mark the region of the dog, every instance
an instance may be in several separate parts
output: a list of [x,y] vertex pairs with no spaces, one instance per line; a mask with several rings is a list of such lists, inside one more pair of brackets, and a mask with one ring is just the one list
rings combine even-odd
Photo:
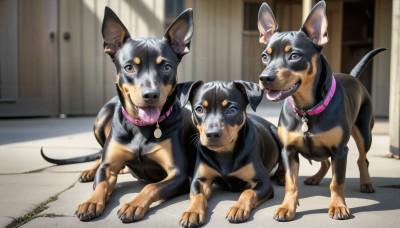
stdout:
[[148,183],[138,195],[130,202],[122,206],[117,215],[124,223],[136,221],[144,217],[150,206],[154,202],[167,199],[187,192],[189,188],[188,170],[190,157],[190,141],[186,139],[192,134],[189,127],[183,127],[187,123],[191,124],[190,117],[190,111],[182,109],[176,97],[177,73],[177,68],[183,56],[188,53],[193,32],[193,10],[188,9],[178,16],[165,33],[163,39],[147,38],[133,39],[126,28],[115,13],[110,8],[106,7],[102,27],[102,33],[104,40],[104,51],[110,56],[116,67],[116,84],[117,96],[110,100],[101,110],[96,120],[94,127],[96,138],[103,147],[101,162],[98,167],[94,180],[94,191],[88,200],[79,205],[76,211],[76,215],[80,220],[85,221],[98,217],[102,214],[116,183],[118,174],[126,165],[133,175],[144,182]]
[[351,135],[356,142],[359,152],[358,164],[360,172],[360,192],[371,193],[375,191],[368,170],[368,162],[366,155],[371,145],[372,137],[371,133],[374,123],[373,109],[370,96],[365,88],[358,79],[367,63],[372,59],[374,55],[386,49],[376,49],[367,54],[355,67],[349,75],[343,74],[332,74],[329,64],[321,52],[324,45],[328,42],[326,8],[325,1],[320,1],[312,9],[300,30],[288,32],[279,32],[276,20],[269,6],[264,2],[260,8],[258,16],[258,28],[260,33],[259,42],[266,46],[262,54],[262,61],[265,68],[259,78],[259,86],[266,91],[266,97],[272,101],[279,101],[285,99],[278,123],[278,134],[283,146],[281,154],[285,171],[285,194],[283,202],[274,214],[274,219],[278,221],[289,221],[294,219],[298,201],[298,186],[299,154],[310,160],[322,161],[321,171],[305,182],[309,184],[318,184],[329,168],[329,156],[331,160],[332,166],[331,198],[328,213],[329,217],[339,220],[350,218],[350,212],[346,204],[344,195],[345,189],[345,178],[348,148],[347,144]]
[[275,171],[277,167],[281,146],[277,136],[276,127],[266,120],[258,116],[246,113],[246,108],[249,104],[254,111],[263,98],[263,92],[256,83],[240,81],[229,82],[217,81],[205,83],[198,81],[185,87],[181,93],[180,100],[184,106],[189,100],[192,108],[192,121],[198,130],[197,158],[190,190],[190,208],[180,216],[180,224],[185,227],[194,227],[204,224],[207,205],[207,201],[210,197],[212,192],[212,184],[216,182],[230,191],[242,191],[239,200],[227,211],[226,218],[231,223],[239,223],[249,220],[250,211],[266,200],[273,197],[274,193],[270,180],[269,173]]

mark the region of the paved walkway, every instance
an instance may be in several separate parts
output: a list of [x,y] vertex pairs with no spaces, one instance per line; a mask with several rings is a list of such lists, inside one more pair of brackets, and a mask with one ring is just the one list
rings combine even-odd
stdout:
[[[125,227],[130,225],[121,223],[116,214],[121,204],[130,201],[144,186],[128,174],[119,176],[118,183],[104,214],[91,222],[80,222],[74,215],[76,206],[88,198],[92,191],[92,183],[78,183],[77,179],[79,172],[91,166],[91,163],[62,166],[53,166],[42,159],[39,152],[42,145],[49,156],[60,158],[76,156],[96,152],[99,147],[91,132],[94,117],[74,117],[65,119],[51,118],[13,119],[0,119],[0,227],[7,227],[16,219],[23,216],[33,218],[29,213],[36,208],[49,208],[39,213],[39,217],[29,220],[23,227]],[[368,155],[371,176],[376,188],[376,193],[364,194],[359,192],[359,174],[356,162],[358,155],[354,141],[350,141],[346,182],[346,201],[352,213],[351,219],[344,221],[336,221],[329,218],[327,214],[330,193],[329,188],[331,177],[330,172],[319,186],[304,186],[301,181],[318,170],[319,164],[315,162],[311,166],[307,160],[300,159],[300,204],[294,222],[280,223],[273,220],[272,214],[283,199],[284,187],[275,186],[275,197],[261,205],[252,212],[250,221],[242,224],[229,224],[225,218],[225,213],[238,197],[238,193],[225,192],[217,188],[210,201],[205,227],[331,227],[400,227],[400,161],[383,157],[388,153],[389,148],[388,125],[387,121],[378,121],[374,131],[372,148]],[[144,219],[133,225],[152,227],[179,227],[178,220],[180,215],[189,205],[189,195],[183,195],[161,204],[153,205]],[[267,106],[263,103],[256,113],[276,124],[280,105]]]

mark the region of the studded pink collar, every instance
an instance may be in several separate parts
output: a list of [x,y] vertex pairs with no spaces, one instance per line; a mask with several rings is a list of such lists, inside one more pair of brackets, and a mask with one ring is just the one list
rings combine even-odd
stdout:
[[329,104],[331,100],[335,93],[336,89],[336,81],[334,77],[335,76],[332,76],[332,80],[331,87],[328,93],[320,103],[312,108],[308,110],[303,110],[299,109],[296,107],[292,97],[289,97],[288,100],[293,109],[298,115],[303,116],[307,115],[310,116],[319,114],[323,112]]
[[[121,108],[121,110],[124,116],[133,124],[137,126],[147,126],[152,125],[154,124],[149,124],[141,120],[136,119],[129,115],[129,114],[122,105]],[[173,107],[172,105],[165,114],[159,117],[157,124],[162,122],[163,121],[172,113]]]

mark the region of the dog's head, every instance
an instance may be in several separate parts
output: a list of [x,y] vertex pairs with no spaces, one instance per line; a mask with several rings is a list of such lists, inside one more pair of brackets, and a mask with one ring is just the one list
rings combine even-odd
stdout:
[[303,25],[299,31],[283,32],[278,32],[278,25],[274,16],[269,6],[264,2],[260,8],[258,18],[258,27],[260,34],[259,42],[266,46],[262,54],[262,62],[265,68],[259,78],[259,83],[261,88],[266,90],[267,98],[272,101],[278,101],[283,99],[298,92],[304,96],[306,100],[312,99],[311,93],[314,79],[317,74],[317,62],[323,46],[328,42],[327,27],[328,22],[325,11],[326,6],[324,1],[320,1],[312,9]]
[[126,28],[117,16],[110,8],[106,7],[102,27],[102,33],[104,40],[104,51],[112,58],[117,70],[116,83],[117,91],[122,104],[128,113],[133,117],[141,120],[150,124],[156,123],[162,111],[170,107],[164,107],[168,97],[174,92],[177,81],[177,71],[178,65],[182,57],[189,52],[191,38],[193,33],[192,9],[188,9],[178,16],[165,33],[163,39],[147,38],[133,39]]
[[211,150],[217,152],[229,152],[233,151],[237,139],[240,131],[246,122],[246,109],[249,103],[254,112],[262,99],[263,92],[256,83],[240,81],[228,82],[217,81],[206,83],[201,81],[185,83],[178,89],[182,106],[190,100],[192,111],[192,120],[199,132],[199,137],[201,145],[206,147]]

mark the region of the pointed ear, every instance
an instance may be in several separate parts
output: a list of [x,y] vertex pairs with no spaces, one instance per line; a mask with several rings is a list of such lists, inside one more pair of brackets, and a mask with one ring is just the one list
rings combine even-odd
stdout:
[[269,41],[270,37],[277,31],[278,31],[278,25],[270,7],[266,3],[262,3],[262,4],[259,10],[258,17],[258,24],[257,22],[258,29],[260,33],[259,42],[262,44],[266,45]]
[[106,5],[105,9],[102,27],[102,33],[104,41],[103,48],[104,46],[104,52],[105,52],[110,55],[111,58],[114,58],[115,55],[118,50],[123,44],[130,35],[126,28],[115,13],[108,7]]
[[167,39],[173,49],[178,56],[181,57],[188,53],[190,48],[190,44],[193,33],[193,10],[189,8],[179,15],[166,31],[163,38]]
[[181,104],[181,107],[184,107],[187,103],[187,102],[193,98],[192,94],[193,95],[199,86],[201,86],[204,82],[200,80],[193,82],[193,81],[181,83],[178,83],[176,87],[177,95],[178,98]]
[[301,29],[302,31],[306,33],[309,38],[313,41],[313,43],[320,47],[324,46],[328,41],[328,34],[327,30],[328,26],[328,21],[326,15],[326,5],[325,1],[319,1],[313,8],[309,14]]
[[261,101],[263,97],[264,91],[260,89],[259,85],[255,83],[242,81],[243,80],[238,80],[234,81],[234,83],[240,90],[248,100],[249,104],[253,111],[256,111],[257,106],[258,106]]

